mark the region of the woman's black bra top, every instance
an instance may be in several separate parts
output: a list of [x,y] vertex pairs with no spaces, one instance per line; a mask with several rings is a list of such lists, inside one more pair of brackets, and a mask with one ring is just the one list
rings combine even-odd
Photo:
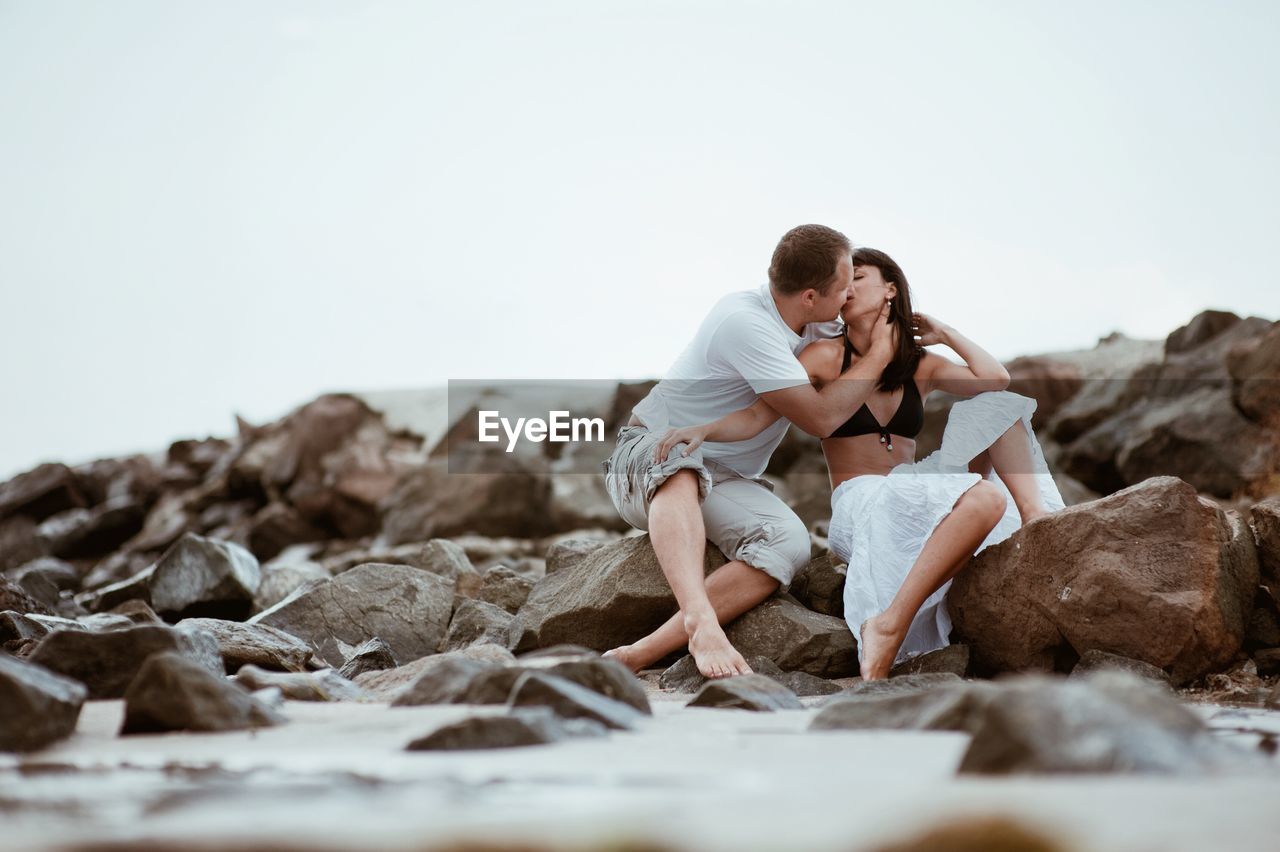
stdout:
[[[914,379],[910,378],[903,384],[903,394],[897,410],[888,424],[883,426],[875,419],[865,402],[853,416],[833,432],[829,437],[848,437],[869,434],[880,434],[886,441],[892,434],[914,439],[923,428],[924,416],[923,403]],[[845,335],[843,361],[841,369],[842,374],[850,366],[853,349],[851,344]]]

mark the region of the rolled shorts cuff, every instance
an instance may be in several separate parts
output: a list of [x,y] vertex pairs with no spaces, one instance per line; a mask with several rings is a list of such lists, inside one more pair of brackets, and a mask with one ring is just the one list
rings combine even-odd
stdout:
[[650,503],[658,488],[674,475],[682,470],[693,470],[698,476],[698,500],[700,505],[705,501],[713,486],[712,475],[699,456],[684,456],[680,454],[684,444],[680,444],[673,448],[669,457],[666,461],[652,465],[645,473],[643,487],[646,506]]

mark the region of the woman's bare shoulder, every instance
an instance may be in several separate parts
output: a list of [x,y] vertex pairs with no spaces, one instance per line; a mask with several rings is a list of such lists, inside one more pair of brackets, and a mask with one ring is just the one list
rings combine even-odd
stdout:
[[799,355],[799,360],[814,381],[828,382],[838,377],[843,353],[843,345],[841,339],[823,339],[814,342],[805,348]]

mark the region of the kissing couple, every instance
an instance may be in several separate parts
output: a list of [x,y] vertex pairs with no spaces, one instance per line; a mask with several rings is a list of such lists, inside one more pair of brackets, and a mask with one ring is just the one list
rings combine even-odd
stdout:
[[[1005,390],[1011,378],[1000,362],[953,327],[914,310],[908,282],[899,265],[880,250],[853,247],[843,233],[812,223],[787,231],[773,253],[766,285],[721,297],[663,379],[635,407],[604,467],[606,490],[623,520],[646,531],[680,610],[651,634],[605,653],[637,672],[686,645],[702,675],[718,679],[752,671],[721,627],[789,585],[796,571],[811,560],[810,536],[804,524],[773,491],[762,473],[791,423],[820,439],[832,485],[829,546],[847,566],[844,615],[854,635],[863,679],[886,678],[896,662],[948,645],[951,623],[944,600],[951,581],[977,551],[1006,538],[1020,526],[1064,506],[1030,424],[1036,401]],[[940,449],[916,462],[914,439],[923,428],[923,400],[934,390],[966,397],[951,408]],[[704,577],[703,560],[708,539],[730,561]],[[936,344],[950,348],[963,364],[926,349]]]

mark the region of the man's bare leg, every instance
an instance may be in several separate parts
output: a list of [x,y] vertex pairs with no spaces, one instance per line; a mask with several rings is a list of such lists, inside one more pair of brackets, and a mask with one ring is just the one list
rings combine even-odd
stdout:
[[[725,625],[763,601],[776,591],[780,584],[776,579],[738,559],[725,564],[706,577],[705,584],[708,598],[721,625]],[[665,623],[648,635],[634,643],[609,650],[604,655],[617,659],[636,673],[689,643],[681,612],[677,612]]]
[[1024,421],[1019,420],[1003,433],[990,447],[971,462],[968,469],[985,477],[993,468],[1008,489],[1024,525],[1049,513],[1044,503],[1033,465],[1030,440]]
[[703,567],[706,544],[705,529],[698,497],[698,477],[694,471],[685,469],[677,472],[659,487],[650,502],[648,521],[650,536],[658,561],[675,596],[688,645],[700,672],[706,677],[715,678],[750,673],[745,660],[727,639],[708,596]]
[[1005,510],[1006,498],[993,483],[983,480],[967,490],[957,501],[953,509],[932,533],[890,605],[882,612],[868,619],[861,627],[858,638],[862,653],[861,676],[868,680],[887,677],[898,652],[916,615],[924,601],[964,566],[977,548],[999,521]]

